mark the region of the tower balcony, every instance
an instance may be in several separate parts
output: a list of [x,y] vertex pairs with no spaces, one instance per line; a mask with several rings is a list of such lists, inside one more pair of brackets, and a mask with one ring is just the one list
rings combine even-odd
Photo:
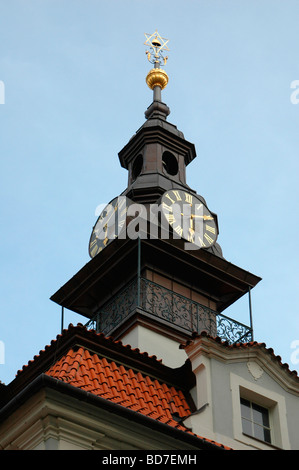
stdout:
[[242,342],[250,342],[253,338],[252,328],[222,314],[218,313],[210,308],[147,279],[137,276],[98,311],[93,318],[86,323],[86,327],[109,336],[115,336],[115,332],[123,325],[138,315],[167,329],[173,330],[188,338],[195,332],[200,333],[204,331],[211,335],[231,344]]

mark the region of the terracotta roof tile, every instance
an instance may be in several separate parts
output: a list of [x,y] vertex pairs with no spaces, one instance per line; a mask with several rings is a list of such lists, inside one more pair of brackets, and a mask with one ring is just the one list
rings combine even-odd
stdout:
[[[166,384],[162,377],[169,377],[169,371],[156,356],[151,356],[127,345],[123,345],[121,341],[116,341],[92,330],[88,330],[80,324],[75,327],[71,325],[65,330],[43,350],[17,373],[16,379],[21,379],[20,375],[26,373],[29,379],[33,373],[41,370],[49,376],[65,382],[70,385],[117,404],[192,435],[202,440],[214,444],[219,447],[229,449],[223,445],[196,435],[186,428],[180,420],[186,418],[192,413],[184,392],[180,389],[185,387],[186,375],[182,376],[184,381],[176,373],[173,383],[180,384],[173,386]],[[109,351],[109,355],[105,357],[105,351]],[[17,381],[16,387],[23,382]],[[151,373],[158,377],[150,377]],[[92,346],[89,350],[87,344]],[[93,352],[95,346],[97,353]],[[67,349],[65,344],[70,344]],[[117,359],[109,359],[110,356]]]
[[121,404],[138,412],[180,429],[187,430],[184,426],[179,425],[177,421],[173,419],[172,414],[176,414],[182,418],[186,417],[191,414],[190,408],[181,390],[178,390],[174,387],[168,387],[165,383],[161,383],[156,379],[152,379],[148,376],[142,374],[140,371],[136,372],[121,365],[117,365],[114,361],[109,362],[106,357],[100,357],[96,354],[92,354],[87,350],[80,348],[75,352],[72,348],[50,368],[45,374],[67,382],[73,386],[78,387],[96,395]]
[[[108,359],[101,354],[91,353],[87,347],[71,347],[62,354],[59,360],[55,360],[48,368],[46,374],[95,395],[111,401],[173,427],[192,434],[179,420],[185,418],[192,413],[183,391],[179,388],[168,385],[163,380],[159,381],[148,374]],[[87,331],[81,324],[74,328],[71,324],[68,330],[66,330],[41,351],[39,356],[37,356],[18,372],[17,376],[31,367],[38,361],[49,354],[49,350],[57,348],[59,342],[68,334],[72,334],[72,329],[85,334],[115,351],[125,355],[131,359],[137,358],[150,369],[159,369],[163,367],[162,363],[154,356],[150,356],[146,353],[142,353],[128,345],[123,345],[121,341],[115,341],[93,331]],[[273,348],[266,348],[266,344],[257,342],[230,344],[203,332],[199,335],[197,334],[187,342],[185,346],[200,336],[207,336],[227,348],[262,348],[289,373],[298,381],[298,375],[296,371],[290,371],[287,364],[282,364],[280,356],[275,356]],[[221,447],[226,447],[208,439],[200,438]]]

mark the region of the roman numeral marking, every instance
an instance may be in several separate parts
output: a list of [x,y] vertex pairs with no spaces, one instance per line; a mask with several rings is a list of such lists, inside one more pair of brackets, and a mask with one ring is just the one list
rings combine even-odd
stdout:
[[97,238],[95,238],[90,244],[90,248],[93,248],[97,243]]
[[175,221],[174,215],[172,214],[166,214],[166,217],[170,225],[173,225]]
[[178,226],[174,228],[175,232],[179,235],[182,236],[183,234],[183,229],[179,226]]
[[172,199],[169,194],[166,194],[165,197],[167,197],[172,203],[172,204],[176,201]]
[[199,244],[200,242],[201,247],[206,247],[206,246],[202,239],[198,236]]
[[205,232],[204,237],[207,241],[208,243],[212,244],[214,240],[206,233]]
[[206,226],[206,230],[214,234],[216,233],[215,227],[214,227],[207,225]]
[[98,248],[98,247],[96,244],[90,252],[91,256],[93,257],[97,254]]
[[185,193],[185,201],[191,204],[192,204],[193,198],[193,196],[188,193]]
[[173,194],[175,195],[177,201],[181,201],[182,200],[180,195],[178,191],[177,190],[173,190]]
[[188,234],[188,241],[194,243],[194,232],[192,232]]

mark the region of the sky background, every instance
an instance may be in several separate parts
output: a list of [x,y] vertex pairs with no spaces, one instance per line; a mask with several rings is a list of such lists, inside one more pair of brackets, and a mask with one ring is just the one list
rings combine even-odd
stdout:
[[[167,120],[176,125],[196,147],[197,157],[187,168],[187,183],[205,198],[210,209],[218,214],[220,233],[218,240],[227,260],[263,278],[252,292],[253,323],[255,340],[266,343],[293,370],[299,370],[298,260],[298,195],[299,104],[292,103],[292,82],[299,79],[299,4],[298,0],[128,0],[0,0],[0,80],[5,84],[5,104],[0,104],[0,212],[1,216],[0,273],[0,341],[5,353],[0,366],[0,381],[10,383],[15,374],[59,334],[61,325],[61,308],[48,298],[89,261],[88,243],[98,206],[119,195],[127,186],[127,173],[119,164],[118,153],[145,121],[144,112],[151,103],[152,95],[144,80],[151,66],[145,55],[144,33],[152,33],[157,29],[161,36],[169,39],[169,58],[166,68],[170,81],[161,98],[172,110]],[[248,297],[223,313],[249,325]],[[87,322],[85,318],[65,310],[65,325]]]

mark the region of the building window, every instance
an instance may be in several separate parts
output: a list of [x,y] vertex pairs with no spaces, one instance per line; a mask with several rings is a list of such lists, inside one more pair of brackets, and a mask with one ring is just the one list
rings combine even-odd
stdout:
[[268,443],[271,443],[270,423],[269,418],[269,413],[268,409],[263,407],[241,397],[241,411],[242,427],[243,433],[250,436]]
[[162,156],[162,162],[164,170],[170,175],[175,176],[178,172],[178,163],[176,158],[171,152],[165,151]]
[[132,170],[132,180],[135,181],[136,179],[140,174],[142,170],[143,166],[143,159],[142,155],[138,155],[134,161],[133,163]]
[[[266,388],[252,380],[248,380],[236,374],[230,373],[230,379],[232,395],[233,417],[233,423],[234,439],[246,445],[250,448],[268,449],[269,446],[284,449],[290,449],[290,442],[287,419],[286,398],[287,393],[282,390],[278,393],[269,388]],[[253,413],[253,405],[255,405],[255,410]],[[257,429],[262,432],[257,433]],[[261,411],[265,410],[264,415]]]

